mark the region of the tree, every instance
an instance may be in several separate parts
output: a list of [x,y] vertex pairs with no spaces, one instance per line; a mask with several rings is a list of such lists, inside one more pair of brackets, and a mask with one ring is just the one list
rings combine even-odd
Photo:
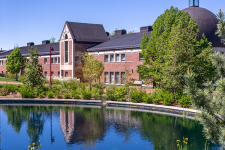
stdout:
[[39,53],[38,51],[37,53],[37,48],[31,47],[31,49],[27,50],[31,53],[29,54],[28,55],[29,59],[26,67],[25,77],[26,76],[25,82],[27,85],[27,86],[31,85],[32,86],[32,90],[35,86],[39,85],[43,85],[43,69],[41,64],[39,64],[39,59],[38,61]]
[[186,89],[185,91],[191,99],[194,106],[196,108],[202,112],[198,114],[198,116],[201,124],[203,125],[205,134],[206,137],[214,141],[219,141],[223,146],[224,148],[225,144],[225,91],[225,57],[218,52],[213,55],[212,55],[211,59],[213,63],[216,68],[218,77],[220,77],[215,81],[213,81],[209,80],[208,82],[204,83],[204,89],[202,89],[198,88],[196,80],[194,74],[188,72],[185,76],[186,86],[187,84]]
[[84,63],[84,65],[82,69],[84,78],[88,80],[89,82],[89,89],[91,92],[91,85],[93,80],[98,79],[99,79],[100,82],[100,78],[104,70],[104,67],[102,62],[97,60],[97,59],[94,58],[94,55],[86,53],[84,53],[84,56],[83,54],[82,59]]
[[217,13],[217,18],[219,22],[218,21],[216,34],[218,34],[218,37],[221,37],[221,43],[222,41],[225,45],[225,16],[221,9],[220,10],[218,14]]
[[134,30],[132,31],[128,31],[128,34],[133,33],[135,33]]
[[196,23],[195,19],[191,18],[187,12],[179,11],[178,8],[170,7],[172,8],[168,9],[161,15],[157,18],[153,25],[153,31],[151,32],[151,36],[150,40],[146,34],[143,35],[141,46],[142,51],[141,54],[144,60],[142,65],[139,65],[137,71],[140,75],[141,79],[147,79],[152,78],[154,83],[159,87],[167,88],[174,91],[175,95],[177,90],[182,92],[185,82],[183,76],[186,72],[188,68],[191,68],[199,84],[204,83],[206,78],[212,79],[214,76],[214,68],[210,60],[210,55],[212,51],[212,47],[203,34],[201,39],[196,38],[199,32],[198,24]]
[[16,81],[18,80],[17,78],[17,74],[21,71],[20,70],[25,68],[25,66],[26,58],[22,56],[21,52],[20,54],[20,49],[17,47],[15,47],[11,54],[8,56],[5,57],[7,58],[6,67],[7,71],[11,73],[12,74],[16,74]]
[[55,43],[55,39],[56,40],[53,36],[52,38],[51,36],[50,43]]
[[115,31],[118,29],[116,27],[114,31],[110,33],[110,36],[114,36],[115,35]]

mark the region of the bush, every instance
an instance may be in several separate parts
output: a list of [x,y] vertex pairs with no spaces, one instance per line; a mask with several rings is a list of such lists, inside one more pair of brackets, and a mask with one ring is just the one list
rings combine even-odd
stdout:
[[39,93],[38,97],[40,98],[44,98],[45,96],[44,92],[40,93]]
[[68,93],[64,93],[63,97],[65,98],[63,99],[69,99],[70,98],[70,94]]
[[115,95],[116,89],[115,91],[116,87],[115,85],[110,85],[106,90],[106,99],[109,100],[116,101],[117,99]]
[[126,87],[122,87],[124,86],[120,87],[116,87],[115,96],[118,101],[125,101],[126,99],[126,97],[125,97],[127,93]]
[[53,98],[53,92],[50,91],[46,93],[47,97],[49,98]]
[[78,93],[74,90],[71,92],[71,96],[74,98],[72,99],[80,99],[80,97]]
[[91,92],[90,92],[86,89],[82,91],[82,98],[85,100],[90,100],[91,96]]
[[148,103],[152,103],[153,101],[153,99],[150,93],[148,94],[149,93],[144,93],[142,99],[144,102]]
[[20,75],[18,79],[23,83],[25,83],[27,77],[23,75],[21,75],[21,77]]
[[59,86],[52,86],[51,91],[54,93],[59,93],[62,88]]
[[182,95],[180,99],[179,98],[178,103],[182,106],[180,107],[184,107],[187,108],[191,103],[191,102],[190,98],[186,95]]
[[104,89],[99,89],[95,87],[93,87],[91,93],[92,93],[92,97],[96,99],[97,100],[101,99],[102,94],[104,93],[103,90]]
[[61,94],[57,94],[56,96],[58,99],[62,99],[63,98]]
[[162,102],[163,100],[163,96],[162,98],[163,91],[161,89],[157,89],[151,93],[150,96],[152,99],[154,104],[159,104],[161,100]]
[[3,92],[2,91],[1,96],[6,96],[6,94],[7,93]]
[[7,94],[16,92],[17,91],[18,91],[20,86],[16,85],[8,84],[4,84],[1,90]]
[[134,88],[135,89],[131,89],[129,94],[130,102],[143,102],[143,97],[145,92],[140,89]]
[[[8,72],[7,71],[4,75],[4,77],[13,79],[17,79],[16,78],[16,74],[12,74]],[[17,75],[18,78],[20,76],[18,75]]]
[[162,95],[163,99],[163,104],[169,106],[173,103],[174,94],[169,92],[170,91],[164,91]]
[[20,87],[19,91],[21,95],[22,98],[34,98],[35,97],[35,93],[34,92],[31,88],[32,87],[27,87],[24,86]]

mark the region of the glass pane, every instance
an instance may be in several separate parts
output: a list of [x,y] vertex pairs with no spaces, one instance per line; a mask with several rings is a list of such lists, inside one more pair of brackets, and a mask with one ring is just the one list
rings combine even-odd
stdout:
[[105,72],[105,83],[108,83],[108,72]]
[[110,55],[110,61],[113,62],[114,62],[114,55]]
[[53,58],[51,58],[51,62],[53,65],[54,61],[53,63]]
[[117,54],[116,57],[116,62],[119,62],[119,54]]
[[195,0],[195,6],[199,6],[199,0]]
[[57,58],[55,58],[55,63],[57,63]]
[[121,60],[124,61],[125,61],[125,54],[122,54],[121,56]]
[[108,55],[105,55],[105,62],[108,62]]
[[114,82],[114,72],[110,72],[110,79],[112,85]]
[[58,63],[60,63],[60,58],[58,58]]
[[125,72],[121,72],[121,83],[124,84],[125,82]]
[[68,63],[68,41],[66,41],[65,44],[65,62]]
[[116,84],[119,84],[119,72],[116,72]]
[[54,74],[55,73],[51,72],[51,76],[54,76]]
[[60,76],[60,72],[58,72],[58,76]]
[[193,0],[190,0],[189,4],[190,2],[190,6],[193,6]]

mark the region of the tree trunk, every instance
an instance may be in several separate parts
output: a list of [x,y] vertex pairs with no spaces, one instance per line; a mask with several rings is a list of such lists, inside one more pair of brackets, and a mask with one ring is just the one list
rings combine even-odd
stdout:
[[17,72],[16,75],[16,81],[18,81],[17,76]]
[[91,90],[91,80],[89,80],[89,93]]

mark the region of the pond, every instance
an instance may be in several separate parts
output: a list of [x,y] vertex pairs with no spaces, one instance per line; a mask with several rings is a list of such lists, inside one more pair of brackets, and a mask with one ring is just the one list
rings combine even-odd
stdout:
[[[39,106],[6,104],[4,105],[0,105],[0,124],[1,132],[0,149],[18,149],[25,150],[34,143],[37,145],[40,139],[41,150],[53,149],[57,150],[70,149],[78,149],[119,150],[123,150],[127,149],[132,150],[146,149],[151,150],[177,150],[177,145],[176,140],[181,140],[182,142],[183,137],[188,138],[188,149],[193,150],[203,150],[206,140],[202,132],[203,126],[196,121],[182,117],[171,116],[152,113],[131,109],[86,105],[61,105],[55,106],[49,105]],[[208,141],[210,149],[218,149],[219,146]]]

